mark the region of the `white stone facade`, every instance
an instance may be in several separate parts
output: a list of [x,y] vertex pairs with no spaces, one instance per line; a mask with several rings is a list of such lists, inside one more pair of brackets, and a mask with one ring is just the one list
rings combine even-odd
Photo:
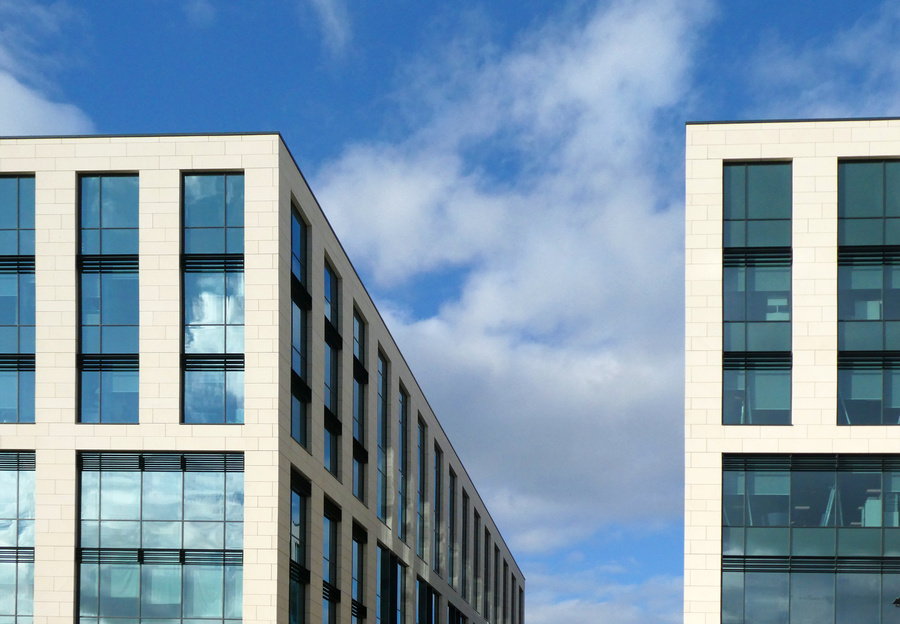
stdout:
[[[686,309],[684,618],[685,624],[711,624],[720,622],[721,566],[722,453],[900,453],[900,426],[837,426],[838,160],[848,158],[897,158],[900,154],[900,120],[858,120],[721,123],[690,123],[686,132]],[[792,343],[791,426],[722,426],[722,317],[723,162],[786,161],[792,162]]]
[[[367,532],[364,600],[371,623],[375,621],[376,544],[386,546],[407,566],[406,611],[410,623],[415,615],[415,578],[422,577],[442,595],[442,623],[450,603],[472,622],[487,621],[475,599],[485,588],[476,586],[474,539],[469,535],[466,600],[461,587],[462,538],[458,534],[455,578],[447,578],[446,563],[440,575],[416,555],[415,533],[416,417],[428,423],[429,446],[438,444],[444,456],[443,540],[447,539],[446,489],[451,469],[458,478],[456,531],[462,528],[462,492],[471,500],[467,529],[473,531],[473,512],[478,514],[509,570],[501,614],[490,614],[489,622],[520,624],[524,578],[374,306],[279,134],[30,138],[0,138],[0,173],[35,176],[36,403],[34,424],[0,424],[0,449],[36,452],[36,500],[34,623],[63,624],[77,620],[76,535],[79,521],[76,458],[80,451],[230,451],[244,454],[243,620],[246,624],[288,622],[290,479],[292,467],[310,481],[309,622],[321,621],[323,497],[341,507],[339,587],[346,599],[339,604],[339,622],[350,622],[351,538],[354,521]],[[243,425],[190,425],[181,423],[181,179],[188,172],[243,172],[245,179],[245,384]],[[140,387],[138,424],[77,424],[77,181],[80,174],[123,172],[139,175]],[[392,426],[389,465],[391,500],[388,524],[377,519],[373,493],[365,504],[352,495],[352,317],[354,306],[368,322],[366,366],[373,377],[379,348],[390,361],[391,414],[396,421],[398,387],[402,384],[411,399],[410,472],[413,478],[408,515],[412,523],[407,544],[399,538],[396,524],[397,428]],[[310,450],[301,447],[290,436],[291,300],[291,202],[300,209],[309,226],[310,326]],[[340,417],[343,422],[338,480],[323,466],[323,260],[326,256],[339,276],[342,331]],[[368,492],[375,493],[375,391],[368,392]]]

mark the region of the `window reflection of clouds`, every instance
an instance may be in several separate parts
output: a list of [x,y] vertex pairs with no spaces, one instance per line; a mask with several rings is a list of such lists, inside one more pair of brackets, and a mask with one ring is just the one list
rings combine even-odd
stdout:
[[185,352],[190,353],[243,353],[243,327],[233,327],[244,323],[244,284],[243,273],[185,273]]

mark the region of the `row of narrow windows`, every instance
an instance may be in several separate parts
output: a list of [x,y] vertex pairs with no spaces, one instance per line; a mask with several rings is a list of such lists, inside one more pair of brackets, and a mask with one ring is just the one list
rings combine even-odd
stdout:
[[[367,557],[371,555],[366,531],[357,522],[352,522],[351,543],[350,623],[355,624],[373,620],[379,624],[402,624],[409,621],[408,592],[414,589],[415,622],[423,624],[445,622],[452,624],[467,624],[469,620],[460,609],[439,593],[425,580],[417,576],[414,585],[409,584],[410,571],[400,558],[387,547],[378,542],[375,548],[375,602],[366,606]],[[290,619],[291,624],[307,624],[311,598],[309,590],[310,580],[308,548],[311,484],[295,471],[292,475],[291,498],[291,550]],[[342,545],[340,526],[343,520],[342,510],[326,497],[323,503],[323,554],[322,567],[323,589],[321,601],[322,624],[336,624],[342,601],[339,585],[339,564]],[[521,624],[524,620],[524,591],[509,573],[508,565],[503,563],[503,577],[494,577],[493,585],[496,602],[483,612],[486,621],[498,624]],[[446,614],[446,619],[441,618],[442,608]]]
[[[471,586],[480,587],[482,572],[477,563],[469,562],[470,513],[474,513],[475,535],[481,530],[481,517],[472,510],[469,496],[460,486],[456,473],[448,466],[449,483],[443,484],[445,461],[442,449],[435,443],[429,447],[428,427],[421,415],[413,420],[410,394],[400,380],[395,398],[391,392],[391,363],[379,346],[375,348],[375,369],[370,378],[367,322],[354,304],[352,315],[352,345],[353,353],[351,414],[352,422],[352,473],[350,479],[353,494],[364,504],[369,504],[368,481],[369,450],[366,443],[368,427],[375,425],[375,488],[373,504],[378,518],[384,523],[395,527],[399,538],[408,544],[411,530],[415,528],[416,554],[423,560],[430,561],[435,572],[446,577],[451,585],[459,590],[462,598],[487,612],[491,607],[485,598],[480,603]],[[308,384],[309,313],[312,308],[308,271],[309,228],[299,208],[294,206],[292,213],[292,438],[309,451],[309,415],[312,392]],[[341,308],[341,281],[327,257],[323,264],[323,376],[324,420],[322,429],[324,453],[323,462],[327,470],[340,480],[343,421],[339,385],[343,378],[340,353],[343,346]],[[374,424],[369,415],[369,392],[375,392]],[[391,488],[390,460],[392,447],[395,467],[395,488]],[[457,526],[461,498],[462,527]],[[490,533],[485,529],[485,544],[491,543]],[[475,579],[469,576],[470,568],[476,571]],[[444,523],[445,504],[448,519]]]
[[[243,173],[185,173],[182,177],[183,254],[182,259],[183,336],[182,341],[183,423],[243,423],[244,329],[243,228],[244,208]],[[139,368],[139,184],[138,175],[80,175],[77,196],[78,401],[77,418],[82,423],[138,423]],[[34,239],[35,190],[33,176],[0,177],[0,423],[34,423],[35,324]]]
[[[99,622],[114,618],[184,622],[195,620],[236,624],[241,620],[244,499],[243,455],[234,453],[182,453],[83,452],[78,455],[79,486],[76,567],[77,609],[81,621]],[[0,452],[0,617],[26,618],[33,615],[34,588],[35,460],[34,452]],[[374,613],[366,605],[368,540],[365,529],[352,522],[350,597],[351,622],[407,622],[408,567],[382,544],[377,545]],[[295,472],[291,481],[290,598],[291,622],[308,623],[311,561],[308,552],[311,484]],[[322,624],[334,624],[341,610],[341,586],[342,510],[326,497],[323,504],[322,531]],[[495,546],[495,576],[486,583],[486,592],[494,594],[495,602],[483,613],[489,623],[512,624],[523,622],[523,592],[504,561],[500,575],[500,558]],[[450,622],[466,622],[463,612],[433,590],[423,579],[415,580],[417,622],[438,622],[443,602]]]
[[[725,163],[723,170],[723,425],[789,425],[791,421],[791,217],[792,183],[791,164],[784,162]],[[873,161],[842,161],[838,163],[838,390],[835,421],[839,425],[900,425],[900,161]]]

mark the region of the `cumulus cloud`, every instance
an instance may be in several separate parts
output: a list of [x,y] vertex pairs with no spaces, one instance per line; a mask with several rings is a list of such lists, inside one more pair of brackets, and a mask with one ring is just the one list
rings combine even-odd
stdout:
[[[659,576],[649,578],[640,582],[624,583],[611,580],[609,572],[601,568],[578,570],[569,574],[536,574],[529,578],[527,620],[532,624],[557,624],[562,621],[568,624],[674,624],[682,622],[682,578]],[[540,588],[535,591],[530,590],[535,584]]]
[[7,72],[0,71],[0,135],[12,136],[20,135],[67,134],[81,134],[93,132],[94,125],[86,114],[74,105],[50,101],[47,97],[38,91],[23,84]]
[[54,88],[49,75],[58,68],[61,56],[45,50],[45,43],[59,37],[63,24],[78,22],[77,14],[65,3],[46,4],[0,0],[0,135],[76,134],[92,132],[94,127],[88,116],[76,106],[57,101],[46,93]]
[[[682,124],[665,118],[686,96],[696,29],[708,18],[705,2],[615,1],[567,21],[563,18],[529,33],[508,50],[496,53],[489,45],[449,45],[442,71],[405,75],[409,90],[397,96],[429,105],[429,113],[410,121],[410,132],[396,141],[353,145],[317,173],[313,186],[350,256],[371,281],[381,310],[430,401],[514,551],[543,550],[579,539],[612,522],[680,521],[682,501],[683,230],[678,177],[662,171],[681,166]],[[461,274],[460,296],[444,303],[436,315],[419,319],[399,303],[403,287],[444,270]]]
[[751,58],[747,72],[751,89],[749,116],[754,118],[886,116],[896,115],[900,100],[900,59],[896,53],[900,43],[900,6],[893,2],[885,2],[868,11],[855,23],[829,37],[808,41],[785,41],[772,34]]

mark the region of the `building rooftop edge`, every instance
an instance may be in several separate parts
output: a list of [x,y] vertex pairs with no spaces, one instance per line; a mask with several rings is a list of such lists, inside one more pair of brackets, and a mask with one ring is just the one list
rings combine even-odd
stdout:
[[86,134],[62,134],[10,135],[0,135],[0,140],[74,139],[109,138],[141,138],[164,137],[186,137],[209,136],[269,136],[274,135],[281,136],[280,131],[267,131],[227,132],[182,132],[160,133],[108,133]]
[[773,123],[834,122],[878,121],[900,121],[900,116],[875,116],[871,117],[833,117],[811,118],[783,118],[761,119],[721,120],[699,121],[686,121],[685,126],[700,125],[726,125]]

